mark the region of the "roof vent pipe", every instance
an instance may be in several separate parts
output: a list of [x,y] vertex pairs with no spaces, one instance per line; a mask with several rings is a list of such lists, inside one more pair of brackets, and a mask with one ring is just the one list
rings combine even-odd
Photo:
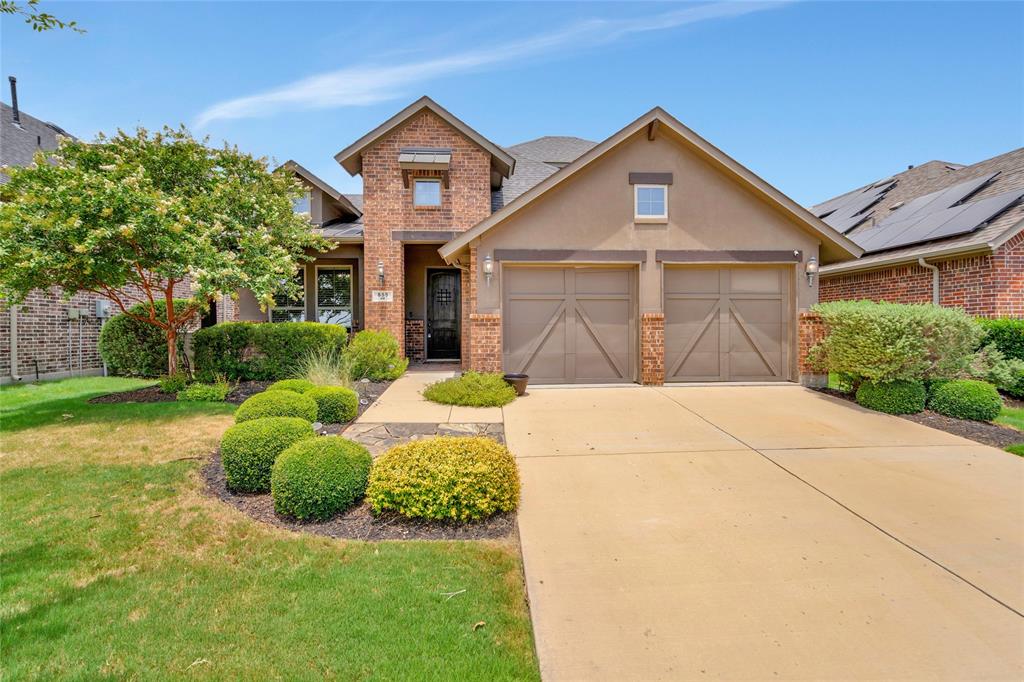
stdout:
[[12,106],[13,122],[20,125],[20,116],[17,97],[16,77],[12,76],[9,76]]
[[937,306],[940,305],[939,276],[939,268],[932,264],[927,263],[924,257],[919,257],[918,263],[921,267],[932,271],[932,303]]

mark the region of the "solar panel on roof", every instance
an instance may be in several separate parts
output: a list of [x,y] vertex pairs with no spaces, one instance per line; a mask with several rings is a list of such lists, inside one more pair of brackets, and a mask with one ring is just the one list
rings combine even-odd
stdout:
[[909,202],[903,207],[892,213],[891,220],[904,220],[920,213],[930,213],[947,209],[965,200],[993,180],[999,173],[993,172],[917,198]]
[[825,203],[814,208],[815,215],[840,232],[847,233],[868,219],[873,214],[867,210],[882,200],[886,193],[896,185],[896,181],[889,179],[874,184],[858,192],[852,193]]

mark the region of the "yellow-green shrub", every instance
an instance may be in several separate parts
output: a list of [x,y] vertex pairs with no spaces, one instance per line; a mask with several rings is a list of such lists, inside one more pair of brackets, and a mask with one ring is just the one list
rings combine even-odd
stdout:
[[443,404],[478,407],[503,406],[516,399],[516,390],[504,380],[501,374],[468,371],[461,375],[428,385],[423,391],[423,395],[427,400]]
[[288,390],[276,390],[257,394],[244,401],[235,412],[235,422],[241,422],[268,417],[296,417],[304,419],[312,423],[317,420],[317,406],[315,401],[304,395]]
[[316,387],[313,382],[303,379],[285,379],[274,382],[266,388],[267,391],[280,390],[289,390],[298,393],[303,394]]
[[513,511],[518,505],[520,485],[515,460],[506,447],[487,437],[454,437],[448,436],[415,441],[394,447],[375,461],[367,490],[367,499],[374,512],[394,511],[406,517],[464,522],[482,519],[498,512]]

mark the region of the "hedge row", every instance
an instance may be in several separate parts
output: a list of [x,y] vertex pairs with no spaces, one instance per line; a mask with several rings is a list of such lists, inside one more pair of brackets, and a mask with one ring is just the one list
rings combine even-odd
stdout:
[[196,373],[201,380],[210,380],[219,375],[235,380],[267,380],[284,379],[291,375],[302,358],[313,352],[342,352],[346,344],[347,330],[341,326],[310,322],[258,323],[246,322],[227,322],[197,331],[193,337]]

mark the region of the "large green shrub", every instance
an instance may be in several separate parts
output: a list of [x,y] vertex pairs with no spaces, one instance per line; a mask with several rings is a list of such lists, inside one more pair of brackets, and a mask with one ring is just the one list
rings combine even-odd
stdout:
[[357,416],[359,400],[357,393],[349,388],[337,386],[322,386],[312,388],[304,394],[316,402],[318,420],[326,424],[337,424],[349,422]]
[[487,437],[454,437],[448,436],[415,441],[394,447],[377,459],[371,472],[367,498],[375,514],[391,510],[408,517],[462,522],[482,519],[495,513],[514,510],[518,504],[520,486],[517,467],[514,458],[504,446]]
[[400,357],[398,341],[387,331],[364,330],[355,334],[345,353],[346,362],[351,378],[356,380],[364,378],[376,381],[394,380],[401,376],[408,366],[408,359]]
[[245,400],[238,408],[235,413],[235,419],[237,423],[269,417],[298,417],[311,423],[317,420],[317,407],[316,402],[307,396],[286,390],[277,390],[256,394]]
[[503,406],[513,401],[516,397],[515,389],[505,382],[501,374],[481,373],[468,371],[460,376],[451,378],[428,385],[422,393],[427,400],[443,404],[478,407],[495,406]]
[[1006,358],[1012,358],[1024,361],[1024,319],[1007,318],[991,319],[982,318],[977,321],[983,326],[985,334],[979,346],[995,345]]
[[218,375],[237,380],[277,380],[293,376],[303,357],[318,350],[341,354],[347,340],[347,330],[342,326],[310,322],[257,323],[250,322],[227,322],[197,331],[192,337],[197,377],[207,381]]
[[927,304],[904,304],[864,301],[840,301],[820,304],[814,307],[827,325],[828,335],[810,351],[812,362],[822,369],[877,383],[885,383],[900,380],[917,381],[936,378],[953,378],[963,373],[969,364],[983,332],[980,325],[960,309],[944,308]]
[[270,482],[275,511],[302,520],[324,520],[350,506],[364,494],[373,459],[362,445],[340,437],[321,437],[310,440],[304,440],[291,446],[280,455],[273,466]]
[[1002,399],[994,386],[985,382],[973,380],[957,380],[944,383],[936,388],[928,403],[930,409],[950,417],[980,421],[991,421],[998,416],[1002,408]]
[[891,414],[911,414],[920,412],[924,409],[927,395],[923,382],[898,380],[890,382],[878,383],[869,381],[861,383],[856,393],[856,399],[857,403],[870,409]]
[[[166,374],[168,366],[168,349],[166,333],[158,326],[137,320],[123,313],[112,317],[103,325],[99,340],[99,351],[111,374],[128,376],[155,377]],[[154,304],[159,319],[166,321],[166,303],[159,301]],[[139,304],[129,309],[133,313],[145,316],[149,314],[148,305]],[[175,300],[175,310],[183,309],[187,304],[185,300]],[[184,350],[184,339],[179,336],[178,347],[179,356]]]
[[266,388],[267,391],[280,390],[287,390],[299,393],[306,393],[315,387],[314,383],[307,380],[301,379],[283,379],[275,382]]
[[288,447],[302,440],[315,438],[315,434],[307,420],[293,417],[270,417],[237,424],[227,429],[222,437],[220,451],[228,488],[238,492],[266,492],[270,490],[272,467],[278,456]]

